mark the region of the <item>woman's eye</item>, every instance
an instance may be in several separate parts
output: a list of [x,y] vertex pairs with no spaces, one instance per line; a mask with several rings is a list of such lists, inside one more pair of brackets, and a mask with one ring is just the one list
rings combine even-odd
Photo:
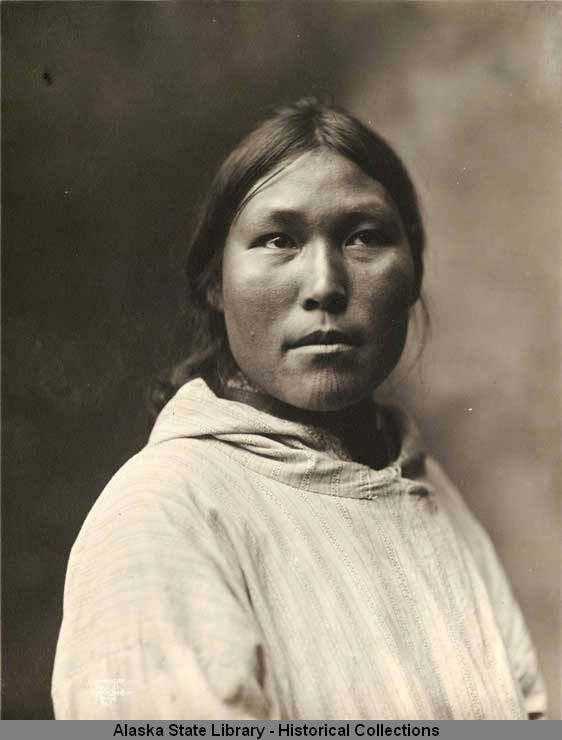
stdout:
[[279,249],[294,248],[296,245],[293,239],[285,233],[277,233],[273,234],[269,234],[259,239],[256,245],[272,249]]
[[375,246],[379,246],[390,243],[391,239],[387,235],[376,229],[366,229],[357,232],[347,241],[347,245],[366,246],[372,247]]

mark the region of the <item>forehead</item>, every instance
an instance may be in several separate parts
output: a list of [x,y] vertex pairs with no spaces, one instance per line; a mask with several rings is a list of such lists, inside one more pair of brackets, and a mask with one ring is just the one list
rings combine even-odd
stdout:
[[350,211],[361,209],[374,209],[395,212],[393,203],[382,184],[373,179],[353,162],[334,152],[322,149],[306,153],[286,163],[256,182],[246,197],[236,220],[244,221],[263,218],[270,212],[281,210],[292,210],[306,214],[322,216],[328,213]]

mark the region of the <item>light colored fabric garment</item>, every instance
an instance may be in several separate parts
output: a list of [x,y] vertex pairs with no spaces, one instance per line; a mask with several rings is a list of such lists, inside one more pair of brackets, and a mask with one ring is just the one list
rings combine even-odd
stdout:
[[277,418],[240,403],[217,398],[201,379],[187,383],[161,413],[147,446],[117,473],[89,513],[71,553],[65,587],[64,612],[53,676],[53,704],[58,719],[223,719],[227,718],[352,719],[520,719],[545,710],[545,695],[529,636],[490,541],[436,463],[424,455],[417,431],[400,412],[389,411],[402,436],[401,454],[395,463],[379,471],[343,459],[336,445],[316,430]]

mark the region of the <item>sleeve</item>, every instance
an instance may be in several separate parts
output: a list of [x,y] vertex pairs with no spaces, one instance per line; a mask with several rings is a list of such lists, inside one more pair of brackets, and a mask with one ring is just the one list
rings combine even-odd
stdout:
[[432,459],[427,460],[427,469],[432,485],[445,495],[451,515],[456,521],[457,526],[467,539],[481,575],[485,583],[494,609],[494,613],[506,646],[512,670],[518,682],[528,717],[532,719],[545,719],[547,710],[547,698],[545,686],[538,665],[536,654],[520,608],[514,596],[504,570],[489,537],[482,526],[469,510],[460,494],[449,480],[440,466]]
[[159,466],[138,466],[132,460],[109,484],[89,514],[71,552],[65,585],[63,619],[56,651],[52,693],[56,719],[269,719],[273,709],[264,689],[264,656],[262,635],[248,602],[243,577],[229,548],[227,535],[217,513],[204,514],[190,496],[184,480]]

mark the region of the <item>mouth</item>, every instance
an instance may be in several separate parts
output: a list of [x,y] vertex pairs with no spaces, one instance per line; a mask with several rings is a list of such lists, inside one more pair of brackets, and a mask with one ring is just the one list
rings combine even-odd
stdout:
[[290,349],[303,349],[315,352],[331,353],[348,351],[359,344],[358,337],[353,333],[333,329],[331,330],[319,330],[309,333],[289,344]]

